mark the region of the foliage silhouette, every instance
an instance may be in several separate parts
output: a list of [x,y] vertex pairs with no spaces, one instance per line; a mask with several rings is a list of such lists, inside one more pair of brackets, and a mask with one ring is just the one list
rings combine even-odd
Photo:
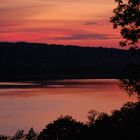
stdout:
[[139,100],[140,96],[140,79],[120,79],[120,83],[121,81],[120,85],[121,89],[125,91],[129,96],[136,94],[138,97]]
[[75,140],[80,139],[81,135],[81,134],[86,127],[86,126],[82,124],[84,123],[78,122],[75,120],[70,116],[62,116],[57,119],[57,120],[52,123],[48,124],[44,130],[43,128],[43,131],[39,134],[38,139],[39,140]]
[[121,27],[121,34],[125,41],[120,42],[120,45],[123,47],[129,45],[131,46],[129,47],[136,47],[136,43],[139,41],[140,37],[140,0],[115,0],[116,3],[117,1],[117,7],[113,10],[114,16],[112,16],[110,21],[113,23],[113,27],[116,29],[117,27]]
[[7,140],[8,138],[8,136],[2,135],[0,135],[0,140]]
[[99,115],[99,116],[96,120],[94,125],[90,126],[89,129],[90,130],[88,135],[88,139],[94,139],[105,140],[103,139],[113,140],[111,139],[115,140],[119,139],[120,140],[135,140],[139,138],[138,134],[138,130],[136,129],[140,128],[140,120],[138,119],[140,116],[140,103],[133,103],[129,102],[129,103],[124,104],[122,108],[120,110],[116,110],[111,113],[113,114],[109,116],[109,115],[102,113],[104,114]]
[[37,134],[34,130],[32,127],[26,135],[26,138],[24,139],[31,140],[35,140],[37,136]]
[[92,111],[91,109],[88,113],[88,117],[87,115],[89,125],[93,125],[95,123],[96,119],[97,115],[98,117],[99,112],[97,112],[97,111],[92,109]]
[[18,130],[11,140],[19,140],[25,137],[24,130]]

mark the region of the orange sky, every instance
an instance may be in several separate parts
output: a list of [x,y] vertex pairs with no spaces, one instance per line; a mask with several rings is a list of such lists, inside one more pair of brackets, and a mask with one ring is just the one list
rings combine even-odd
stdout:
[[120,39],[121,41],[119,31],[113,30],[112,25],[109,20],[112,14],[112,10],[116,5],[113,0],[106,0],[108,1],[102,0],[67,0],[1,0],[0,9],[0,41],[18,41],[39,42],[61,44],[66,44],[88,46],[101,46],[118,47]]

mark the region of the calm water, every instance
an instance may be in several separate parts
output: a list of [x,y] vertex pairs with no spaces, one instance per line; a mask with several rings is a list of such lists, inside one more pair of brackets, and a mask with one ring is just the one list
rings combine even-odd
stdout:
[[34,127],[35,131],[39,131],[46,126],[45,125],[54,120],[61,115],[72,115],[75,119],[86,122],[87,120],[88,111],[92,109],[96,110],[100,112],[106,112],[110,114],[111,110],[120,108],[125,102],[130,101],[136,101],[136,97],[128,97],[126,93],[122,92],[119,87],[119,80],[104,80],[106,79],[98,80],[90,80],[71,80],[51,81],[48,83],[44,82],[38,83],[0,83],[0,134],[8,134],[13,135],[17,129],[23,129],[27,131],[29,128]]

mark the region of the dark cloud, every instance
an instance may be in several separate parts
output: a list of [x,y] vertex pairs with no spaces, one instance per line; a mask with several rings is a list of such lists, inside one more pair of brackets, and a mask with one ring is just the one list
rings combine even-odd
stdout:
[[83,24],[85,25],[96,25],[97,23],[93,21],[88,21]]
[[117,39],[119,38],[113,35],[103,34],[74,34],[69,36],[63,37],[54,38],[52,39],[59,40],[88,40],[86,39],[100,40],[113,39]]

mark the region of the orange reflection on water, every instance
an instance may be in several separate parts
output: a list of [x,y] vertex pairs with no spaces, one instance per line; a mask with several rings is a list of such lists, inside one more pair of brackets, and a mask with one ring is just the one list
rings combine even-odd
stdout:
[[34,127],[38,131],[45,127],[45,125],[54,120],[61,115],[72,115],[75,119],[86,122],[87,120],[87,115],[89,110],[92,109],[96,110],[100,112],[106,112],[110,114],[111,110],[120,108],[125,102],[130,101],[136,101],[136,97],[134,96],[130,98],[127,94],[122,92],[118,86],[119,82],[116,80],[62,80],[60,81],[50,82],[50,84],[43,88],[36,88],[36,87],[20,89],[16,88],[10,89],[0,89],[0,111],[1,109],[0,118],[0,132],[6,134],[12,134],[18,129],[23,129],[27,130],[31,127]]

